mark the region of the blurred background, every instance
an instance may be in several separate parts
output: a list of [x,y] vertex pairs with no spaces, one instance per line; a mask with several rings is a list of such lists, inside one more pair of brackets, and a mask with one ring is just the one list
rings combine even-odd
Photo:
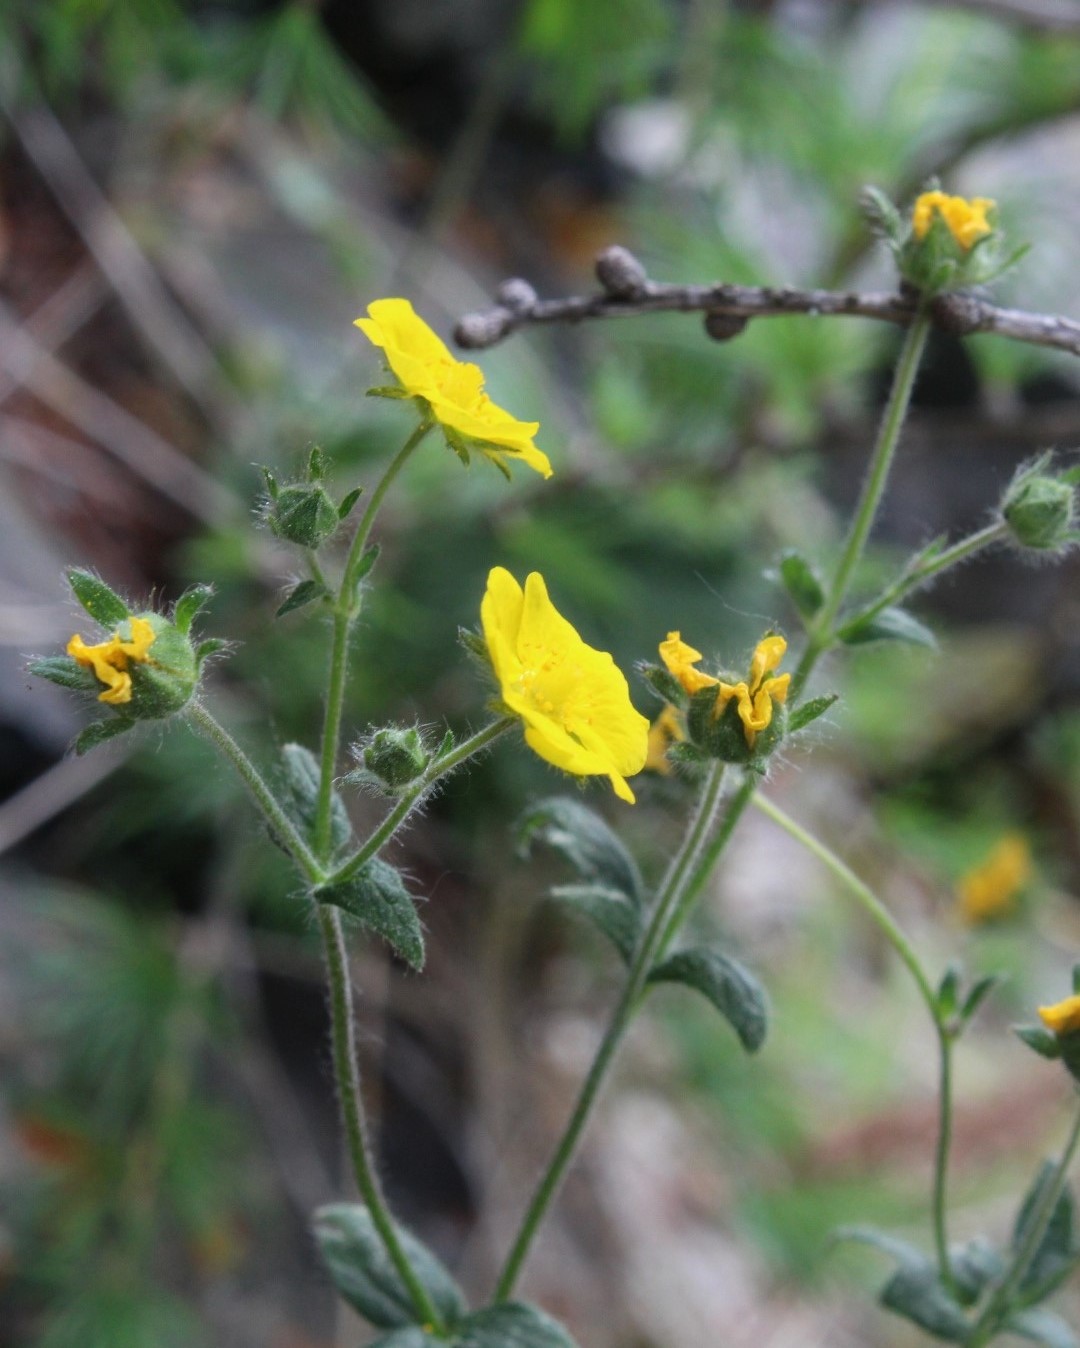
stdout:
[[[995,293],[1027,309],[1080,313],[1080,11],[1068,0],[983,0],[982,4],[684,0],[2,0],[0,36],[0,1346],[300,1348],[364,1342],[364,1329],[338,1306],[307,1232],[312,1207],[347,1193],[330,1072],[319,950],[300,895],[227,770],[180,727],[142,734],[75,760],[64,752],[81,723],[75,700],[25,674],[25,660],[87,630],[61,578],[65,563],[92,567],[129,596],[172,599],[194,578],[217,585],[206,628],[239,644],[212,674],[211,703],[261,762],[317,729],[326,633],[303,612],[270,618],[297,560],[252,523],[262,462],[287,475],[316,443],[332,454],[342,489],[372,481],[411,424],[402,408],[365,399],[379,361],[350,323],[374,297],[405,294],[444,336],[507,275],[523,274],[546,296],[586,291],[598,249],[626,243],[660,280],[891,287],[856,207],[867,181],[906,201],[936,172],[950,191],[996,197],[1006,230],[1035,248]],[[637,1027],[522,1285],[591,1348],[885,1346],[921,1341],[872,1306],[880,1257],[828,1242],[838,1224],[871,1220],[926,1244],[936,1065],[931,1029],[901,968],[829,880],[762,818],[746,819],[698,919],[734,945],[768,984],[775,1014],[767,1047],[749,1062],[711,1010],[663,992]],[[738,666],[766,626],[798,627],[767,569],[785,546],[828,562],[857,489],[899,336],[864,322],[771,319],[720,345],[689,315],[521,333],[481,358],[492,396],[520,417],[539,420],[553,481],[462,468],[433,439],[391,499],[349,695],[350,733],[394,719],[476,726],[485,697],[454,637],[474,622],[488,567],[543,571],[559,608],[627,669],[673,627],[723,664]],[[817,682],[843,699],[768,788],[878,888],[929,961],[1010,975],[960,1050],[953,1226],[1001,1236],[1041,1153],[1059,1145],[1067,1088],[1007,1028],[1065,992],[1080,933],[1080,605],[1075,562],[1038,569],[1004,550],[973,563],[916,603],[941,648],[870,648],[827,665]],[[512,822],[527,802],[563,786],[541,762],[506,743],[443,793],[396,854],[428,901],[429,971],[410,977],[374,942],[355,942],[365,1076],[387,1185],[398,1211],[481,1297],[571,1101],[619,982],[609,950],[542,899],[557,868],[515,859]],[[866,579],[889,576],[912,546],[984,524],[1019,461],[1080,442],[1080,369],[1074,359],[985,338],[933,341]],[[686,791],[673,777],[642,780],[635,813],[590,790],[654,873],[678,836]],[[1003,846],[1014,864],[991,872],[994,920],[971,920],[957,898]],[[360,828],[380,807],[350,802]]]

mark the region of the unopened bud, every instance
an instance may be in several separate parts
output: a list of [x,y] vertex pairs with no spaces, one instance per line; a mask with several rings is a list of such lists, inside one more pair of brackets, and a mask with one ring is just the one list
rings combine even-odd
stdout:
[[514,313],[520,313],[528,311],[536,304],[538,297],[536,290],[528,281],[522,278],[511,278],[500,284],[496,292],[496,298],[499,304]]
[[335,531],[339,522],[338,511],[319,482],[287,484],[268,500],[265,516],[267,524],[275,535],[309,549],[316,549]]
[[514,316],[509,308],[499,307],[482,313],[468,314],[461,318],[454,329],[454,340],[461,347],[468,349],[483,349],[496,343],[513,328]]
[[636,299],[646,290],[648,283],[647,273],[641,262],[625,247],[614,245],[603,250],[597,257],[595,264],[595,273],[602,288],[614,299]]
[[1006,491],[1001,508],[1001,514],[1014,540],[1025,548],[1041,551],[1054,551],[1064,548],[1074,541],[1074,527],[1076,514],[1074,485],[1065,478],[1049,472],[1050,455],[1043,455],[1031,464],[1021,468]]
[[709,337],[717,341],[726,341],[738,336],[746,329],[749,320],[743,316],[714,311],[706,313],[704,320],[704,328]]
[[418,729],[392,726],[378,729],[362,748],[362,762],[368,773],[392,792],[408,786],[421,776],[428,764],[430,756]]

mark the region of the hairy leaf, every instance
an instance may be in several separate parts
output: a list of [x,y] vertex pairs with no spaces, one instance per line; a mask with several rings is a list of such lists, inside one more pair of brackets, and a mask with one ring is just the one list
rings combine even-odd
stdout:
[[698,947],[676,953],[650,972],[648,982],[679,982],[703,994],[729,1022],[746,1050],[752,1053],[760,1048],[766,1038],[768,1013],[766,994],[760,981],[740,963],[726,954],[711,948]]
[[519,824],[520,850],[526,856],[536,841],[542,842],[562,855],[582,878],[619,891],[636,906],[642,902],[643,887],[636,864],[623,844],[600,816],[570,797],[553,797],[539,803],[524,815]]
[[551,891],[551,898],[580,912],[613,943],[626,964],[630,965],[640,935],[642,923],[642,909],[628,900],[623,892],[598,885],[583,884],[555,886]]
[[315,889],[314,894],[316,901],[341,908],[387,941],[397,954],[418,971],[424,967],[425,953],[421,926],[412,897],[406,888],[401,874],[392,866],[376,857],[368,861],[357,874],[345,881]]
[[113,629],[130,617],[130,607],[99,577],[81,568],[73,568],[67,571],[67,578],[75,597],[89,615],[103,627]]

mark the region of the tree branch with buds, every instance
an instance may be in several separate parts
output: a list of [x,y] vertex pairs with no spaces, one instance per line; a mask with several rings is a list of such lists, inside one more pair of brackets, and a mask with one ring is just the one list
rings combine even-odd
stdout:
[[[462,348],[479,349],[493,346],[521,328],[537,324],[582,322],[664,312],[703,313],[706,334],[717,341],[730,340],[744,331],[750,320],[795,315],[864,317],[908,328],[920,307],[918,293],[902,287],[898,293],[840,291],[749,286],[721,283],[710,285],[674,285],[650,280],[641,262],[625,248],[613,245],[600,253],[595,264],[599,288],[594,294],[541,300],[528,282],[514,278],[503,283],[496,293],[496,304],[491,309],[466,315],[457,323],[453,337]],[[956,336],[987,333],[1080,355],[1080,322],[1060,316],[1038,314],[994,305],[969,293],[953,292],[935,297],[926,309],[932,326]]]

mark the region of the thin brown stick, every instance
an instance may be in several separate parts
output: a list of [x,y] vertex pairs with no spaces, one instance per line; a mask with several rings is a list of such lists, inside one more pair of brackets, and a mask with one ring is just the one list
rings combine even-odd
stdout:
[[[463,348],[476,349],[492,346],[518,329],[529,325],[627,317],[660,312],[704,313],[707,334],[719,341],[737,336],[750,320],[794,315],[863,317],[907,328],[916,313],[915,297],[900,293],[868,293],[717,284],[680,286],[650,281],[638,261],[623,248],[606,249],[596,261],[602,289],[591,295],[541,301],[524,281],[508,281],[499,289],[499,303],[489,310],[464,316],[455,327],[455,339]],[[1004,308],[963,292],[939,296],[929,308],[934,327],[959,335],[987,333],[1080,355],[1080,321]]]

